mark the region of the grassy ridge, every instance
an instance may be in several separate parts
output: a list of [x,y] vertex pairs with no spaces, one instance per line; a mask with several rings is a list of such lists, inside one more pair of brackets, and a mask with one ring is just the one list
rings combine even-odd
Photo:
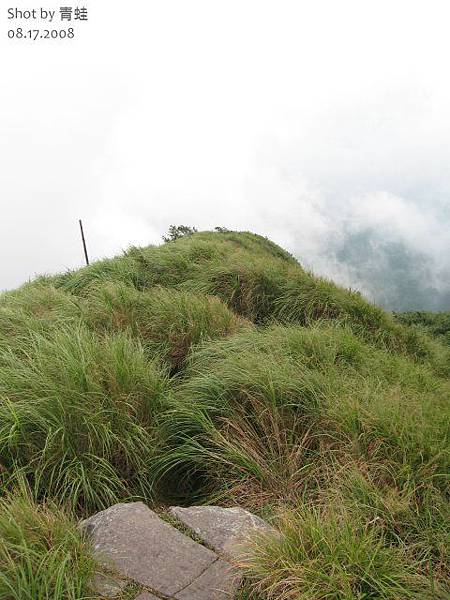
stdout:
[[206,233],[193,235],[161,246],[141,249],[132,248],[123,256],[98,262],[80,270],[41,280],[77,297],[89,296],[92,289],[105,282],[114,282],[132,286],[140,291],[159,286],[217,296],[235,312],[261,325],[274,319],[289,323],[308,325],[317,320],[336,320],[347,323],[355,332],[386,349],[406,353],[414,358],[438,361],[442,348],[420,332],[399,324],[383,310],[368,302],[357,293],[345,290],[327,280],[318,278],[307,272],[288,254],[268,240],[249,233]]
[[[250,507],[273,521],[283,534],[279,539],[260,539],[244,563],[248,583],[241,598],[447,598],[450,562],[448,493],[450,360],[448,348],[419,329],[400,322],[359,295],[306,272],[288,253],[264,238],[248,233],[204,232],[156,247],[130,249],[125,255],[57,276],[41,278],[0,297],[0,480],[4,496],[0,511],[0,564],[10,564],[0,578],[0,600],[24,597],[27,584],[44,598],[90,598],[88,581],[93,566],[67,515],[83,516],[123,499],[143,498],[149,503],[213,501]],[[47,554],[57,564],[63,544],[41,527],[44,514],[50,529],[67,530],[71,557],[61,575],[45,562]],[[23,559],[10,560],[19,533],[24,544]],[[17,523],[15,530],[1,527],[11,519]]]

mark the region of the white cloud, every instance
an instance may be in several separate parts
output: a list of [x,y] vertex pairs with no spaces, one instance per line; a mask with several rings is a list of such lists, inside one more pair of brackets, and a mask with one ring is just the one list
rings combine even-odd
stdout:
[[[14,286],[37,272],[59,270],[83,264],[76,219],[83,217],[93,258],[112,254],[131,244],[156,243],[170,223],[188,223],[203,229],[217,225],[256,230],[287,246],[315,269],[352,285],[352,273],[328,252],[330,241],[345,236],[347,231],[370,226],[429,255],[440,269],[449,267],[445,239],[449,221],[449,193],[450,85],[446,76],[450,41],[446,32],[450,11],[447,2],[436,1],[432,9],[422,1],[396,2],[251,0],[168,2],[89,0],[90,22],[80,25],[76,42],[21,44],[6,39],[6,11],[0,11],[0,52],[3,64],[0,85],[0,288]],[[37,0],[16,0],[18,6],[38,5]]]

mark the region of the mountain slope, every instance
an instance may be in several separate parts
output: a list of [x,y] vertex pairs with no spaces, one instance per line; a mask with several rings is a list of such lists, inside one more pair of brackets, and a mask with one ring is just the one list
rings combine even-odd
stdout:
[[[449,572],[448,499],[449,349],[425,333],[400,322],[359,295],[306,272],[293,257],[267,239],[249,233],[201,232],[155,247],[130,249],[124,255],[72,272],[39,279],[0,297],[0,475],[5,498],[0,507],[0,572],[0,598],[19,598],[28,584],[43,598],[80,598],[89,593],[90,552],[71,530],[73,518],[92,513],[119,500],[140,498],[157,507],[176,499],[179,503],[208,502],[243,505],[261,513],[283,532],[280,540],[261,539],[246,561],[247,582],[241,598],[444,598],[449,591],[445,586]],[[50,533],[55,526],[66,531],[75,551],[62,576],[47,568],[45,577],[38,567],[44,554],[59,555]],[[14,531],[6,526],[21,506]],[[26,542],[24,552],[17,552],[17,536]],[[49,514],[46,527],[29,525],[40,522]]]

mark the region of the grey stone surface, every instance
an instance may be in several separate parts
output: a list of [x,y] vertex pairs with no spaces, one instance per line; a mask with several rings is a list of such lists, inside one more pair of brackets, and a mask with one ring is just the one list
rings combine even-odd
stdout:
[[[81,522],[82,529],[90,536],[96,557],[105,565],[112,567],[122,575],[150,588],[159,594],[174,597],[178,591],[185,589],[214,563],[217,558],[213,552],[198,544],[163,521],[142,502],[124,504],[117,504]],[[197,600],[203,600],[200,595]]]
[[134,599],[137,600],[161,600],[149,592],[142,592]]
[[112,575],[100,573],[96,573],[93,580],[92,585],[94,592],[103,597],[112,599],[118,597],[126,586],[127,585],[127,581],[116,578]]
[[176,600],[229,600],[234,598],[242,580],[242,578],[238,571],[225,561],[219,559],[208,568],[204,573],[183,590],[179,592],[175,595]]
[[262,519],[240,507],[230,508],[224,508],[216,506],[197,506],[188,508],[176,507],[170,507],[170,513],[197,535],[208,546],[223,556],[232,560],[238,560],[246,544],[255,533],[270,533],[277,536],[277,532]]

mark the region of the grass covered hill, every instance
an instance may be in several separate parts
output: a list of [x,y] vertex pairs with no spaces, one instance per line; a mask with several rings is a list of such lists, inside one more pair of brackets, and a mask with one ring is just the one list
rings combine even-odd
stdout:
[[296,600],[446,598],[450,595],[449,427],[450,348],[419,328],[394,318],[359,295],[306,272],[292,256],[265,238],[252,234],[223,231],[195,233],[156,247],[132,248],[122,255],[73,272],[38,279],[0,297],[0,600],[76,600],[95,598],[88,585],[97,566],[76,527],[76,520],[121,500],[141,499],[161,512],[168,503],[240,505],[262,515],[281,531],[279,539],[260,538],[242,566],[247,579],[240,598]]

